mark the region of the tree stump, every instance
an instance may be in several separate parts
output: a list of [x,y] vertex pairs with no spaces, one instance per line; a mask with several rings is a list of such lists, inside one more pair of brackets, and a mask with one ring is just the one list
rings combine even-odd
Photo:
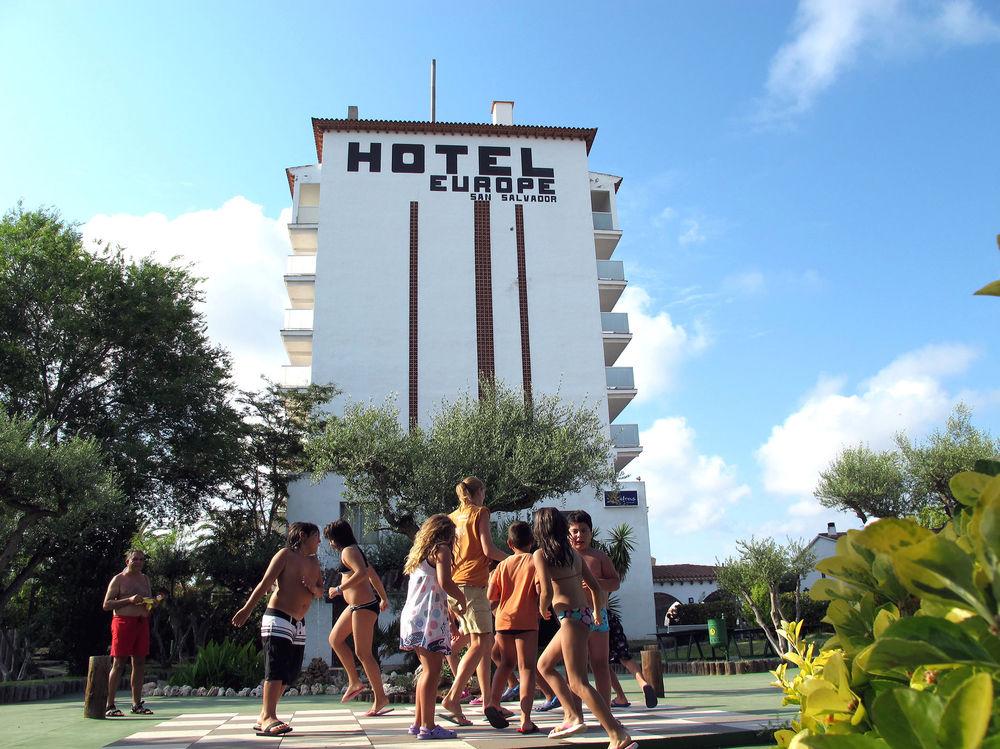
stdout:
[[661,654],[657,645],[648,645],[643,648],[641,652],[641,661],[643,678],[652,686],[657,697],[664,697],[665,693],[663,677],[663,670]]
[[87,679],[85,687],[84,714],[87,718],[104,719],[107,706],[109,675],[113,662],[112,656],[92,656],[89,660],[89,665]]

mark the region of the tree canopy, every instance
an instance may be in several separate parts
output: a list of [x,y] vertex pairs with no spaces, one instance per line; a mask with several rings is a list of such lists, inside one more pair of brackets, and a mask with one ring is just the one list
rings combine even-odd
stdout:
[[87,250],[78,231],[52,210],[25,211],[19,206],[0,219],[0,368],[0,401],[11,413],[37,418],[46,428],[45,438],[57,442],[74,435],[94,438],[116,471],[125,496],[149,516],[191,519],[206,496],[214,494],[227,479],[236,447],[236,414],[229,402],[229,355],[209,342],[199,307],[202,298],[197,279],[185,268],[148,259],[129,260],[123,249],[104,245]]
[[911,517],[928,527],[939,527],[955,514],[958,504],[949,486],[950,478],[960,472],[974,469],[978,462],[1000,456],[1000,441],[973,426],[971,409],[960,403],[948,418],[944,430],[936,430],[918,443],[902,433],[895,435],[896,450],[875,452],[864,444],[844,449],[821,475],[814,494],[824,506],[852,512],[864,523],[871,518],[894,517]]
[[532,507],[540,501],[580,491],[589,486],[598,490],[615,482],[610,440],[595,411],[568,403],[554,395],[536,395],[528,405],[521,392],[500,384],[490,384],[479,399],[467,394],[441,405],[426,428],[404,428],[397,408],[391,400],[380,406],[356,403],[348,405],[342,418],[331,419],[320,434],[310,440],[307,449],[315,480],[331,472],[345,477],[345,499],[370,508],[379,525],[413,537],[423,519],[432,514],[451,511],[455,506],[454,484],[471,473],[487,484],[487,504],[492,511],[515,512]]

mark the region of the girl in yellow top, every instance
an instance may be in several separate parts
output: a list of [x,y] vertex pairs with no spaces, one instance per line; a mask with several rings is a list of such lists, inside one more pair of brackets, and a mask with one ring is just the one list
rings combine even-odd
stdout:
[[490,695],[491,673],[491,653],[494,642],[491,608],[486,594],[490,559],[503,560],[509,555],[495,546],[490,529],[490,511],[484,506],[486,486],[477,477],[466,477],[455,487],[460,506],[449,515],[456,527],[456,537],[454,549],[453,578],[467,601],[466,609],[458,620],[463,633],[470,635],[470,646],[461,660],[451,688],[442,701],[442,708],[452,714],[449,720],[459,725],[472,725],[462,712],[460,698],[475,670],[483,695],[484,713],[494,728],[504,728],[509,724]]

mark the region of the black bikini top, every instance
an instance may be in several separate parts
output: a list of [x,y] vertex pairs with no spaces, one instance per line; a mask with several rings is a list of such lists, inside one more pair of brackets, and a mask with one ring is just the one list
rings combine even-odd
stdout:
[[[341,553],[341,564],[337,571],[342,574],[350,573],[354,571],[351,567],[344,562],[343,551],[346,551],[346,548],[352,548],[347,546]],[[364,562],[367,568],[369,564],[363,549],[358,545],[356,545],[361,553]]]

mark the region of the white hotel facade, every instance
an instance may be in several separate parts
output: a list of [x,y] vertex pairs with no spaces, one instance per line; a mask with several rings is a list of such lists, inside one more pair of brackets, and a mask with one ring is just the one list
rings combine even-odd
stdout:
[[[512,102],[493,102],[492,123],[360,120],[352,106],[346,119],[312,119],[319,163],[286,170],[294,208],[289,230],[292,248],[285,279],[290,304],[281,334],[291,364],[284,369],[286,386],[333,382],[343,391],[343,400],[380,402],[396,393],[402,419],[425,424],[434,408],[492,377],[531,393],[551,393],[598,410],[615,447],[615,467],[623,470],[641,451],[637,426],[618,417],[636,394],[631,368],[614,366],[631,339],[627,315],[613,310],[626,285],[622,263],[612,258],[621,235],[615,206],[620,177],[589,171],[588,157],[596,129],[514,125]],[[634,563],[618,595],[627,633],[634,638],[652,637],[655,625],[644,483],[623,481],[621,504],[587,491],[566,498],[560,507],[586,509],[601,530],[626,522],[635,529]],[[341,514],[342,478],[332,475],[316,485],[304,478],[291,485],[288,521],[306,520],[322,525]],[[307,657],[331,657],[326,638],[332,619],[331,605],[318,600],[310,610]]]

